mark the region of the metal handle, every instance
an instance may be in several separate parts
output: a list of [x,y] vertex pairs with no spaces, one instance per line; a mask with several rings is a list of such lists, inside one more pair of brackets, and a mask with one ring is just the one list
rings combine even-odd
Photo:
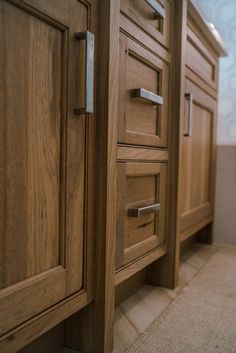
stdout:
[[83,108],[78,108],[74,109],[74,113],[77,114],[93,113],[94,109],[94,101],[93,103],[94,95],[94,38],[94,34],[88,31],[84,31],[86,32],[81,32],[75,33],[75,38],[78,40],[85,40],[86,42],[85,59],[86,62],[85,67],[85,107]]
[[155,14],[156,18],[160,19],[164,19],[165,17],[165,9],[155,0],[145,0],[151,7],[155,12]]
[[154,104],[161,105],[163,104],[163,97],[155,94],[142,88],[137,88],[139,89],[132,89],[130,90],[130,94],[131,98],[141,98],[151,102]]
[[185,135],[183,136],[191,137],[192,135],[192,117],[193,113],[192,115],[193,109],[193,95],[190,93],[186,93],[185,96],[186,99],[189,100],[189,105],[188,122],[188,132],[183,134]]
[[128,209],[128,216],[131,217],[140,217],[146,214],[147,214],[159,211],[160,209],[160,204],[151,204],[153,205],[144,206],[146,207],[136,208]]

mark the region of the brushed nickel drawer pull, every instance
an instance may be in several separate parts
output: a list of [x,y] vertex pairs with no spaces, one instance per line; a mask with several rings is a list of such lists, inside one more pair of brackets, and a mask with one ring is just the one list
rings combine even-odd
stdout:
[[151,205],[150,205],[138,208],[134,208],[128,209],[128,216],[131,217],[140,217],[146,214],[147,214],[159,211],[160,209],[160,204],[153,204]]
[[142,88],[137,88],[139,89],[132,89],[130,90],[130,94],[131,98],[141,98],[145,100],[149,101],[156,105],[162,105],[163,103],[163,97],[155,94],[147,90]]
[[77,114],[93,113],[94,111],[94,101],[93,103],[94,97],[94,43],[94,38],[95,38],[94,34],[88,31],[84,31],[86,32],[81,32],[75,33],[75,39],[80,40],[85,40],[86,42],[85,57],[85,63],[86,61],[85,68],[85,107],[83,108],[78,108],[74,109],[74,113]]
[[192,125],[193,109],[193,95],[190,93],[186,93],[185,96],[186,99],[189,100],[189,106],[188,123],[188,129],[187,133],[184,133],[184,136],[189,137],[193,136],[192,135]]
[[145,0],[151,8],[155,11],[156,15],[156,18],[160,19],[164,19],[165,17],[165,9],[155,0]]

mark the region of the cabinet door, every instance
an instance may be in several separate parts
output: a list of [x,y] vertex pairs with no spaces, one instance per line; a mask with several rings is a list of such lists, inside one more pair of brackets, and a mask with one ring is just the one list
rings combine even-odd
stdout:
[[215,141],[216,107],[216,101],[205,93],[197,86],[190,81],[186,80],[185,110],[183,140],[182,161],[181,170],[182,174],[181,183],[181,210],[182,214],[181,219],[181,231],[183,231],[199,222],[212,214],[213,210],[214,180]]
[[84,260],[83,247],[84,228],[85,170],[85,115],[74,115],[74,109],[82,106],[84,98],[82,91],[83,86],[85,47],[83,42],[75,39],[74,33],[87,30],[88,9],[83,2],[75,0],[38,0],[12,1],[0,0],[0,147],[0,335],[60,301],[83,287],[83,264]]
[[116,266],[117,269],[133,261],[159,246],[164,245],[165,241],[166,194],[166,175],[167,163],[136,163],[130,162],[122,163],[118,163],[118,198],[117,213]]
[[131,39],[121,32],[120,35],[119,92],[119,109],[118,132],[118,142],[122,143],[152,146],[157,147],[167,147],[167,133],[169,109],[169,66],[159,58]]

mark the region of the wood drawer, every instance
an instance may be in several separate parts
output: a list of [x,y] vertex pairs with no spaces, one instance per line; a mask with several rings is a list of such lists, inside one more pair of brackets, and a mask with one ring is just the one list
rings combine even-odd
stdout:
[[[118,142],[122,143],[162,147],[166,147],[167,143],[167,135],[169,100],[169,66],[157,57],[129,38],[121,32],[120,37],[119,97],[118,139]],[[134,93],[139,93],[143,89],[141,93],[143,98],[134,97]],[[151,100],[157,100],[154,104]],[[144,97],[147,93],[148,97]]]
[[[116,258],[116,269],[117,269],[135,260],[164,243],[165,239],[165,219],[166,197],[166,175],[167,163],[146,163],[118,162],[118,201],[117,211]],[[143,207],[149,206],[148,210]]]
[[165,47],[168,48],[170,47],[170,35],[171,13],[171,5],[169,0],[121,0],[121,11],[146,32]]
[[198,84],[198,77],[210,86],[217,90],[218,86],[218,60],[213,54],[210,50],[206,43],[202,40],[190,26],[188,26],[187,31],[186,59],[186,65],[196,76],[190,77],[190,79],[196,81]]

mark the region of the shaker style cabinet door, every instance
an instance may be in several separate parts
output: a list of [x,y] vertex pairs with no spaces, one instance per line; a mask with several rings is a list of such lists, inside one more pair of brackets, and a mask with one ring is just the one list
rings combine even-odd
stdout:
[[[0,0],[0,182],[0,336],[75,292],[79,291],[83,286],[83,255],[85,179],[85,120],[84,107],[85,65],[87,45],[86,40],[92,41],[94,37],[82,34],[75,37],[75,33],[87,31],[88,8],[82,2],[75,0],[16,0],[12,1]],[[89,48],[92,52],[92,42]]]
[[169,110],[169,65],[121,32],[120,37],[119,89],[119,108],[118,131],[118,142],[120,143],[158,147],[166,147],[167,143]]
[[181,232],[213,214],[213,198],[214,192],[215,148],[214,150],[215,138],[216,110],[217,102],[189,80],[186,80],[185,110],[184,127],[182,166],[181,191]]
[[116,270],[144,255],[158,247],[165,245],[166,237],[165,227],[166,221],[166,183],[167,163],[125,162],[127,163],[117,163],[117,180],[119,192],[117,200],[117,223],[116,246]]

